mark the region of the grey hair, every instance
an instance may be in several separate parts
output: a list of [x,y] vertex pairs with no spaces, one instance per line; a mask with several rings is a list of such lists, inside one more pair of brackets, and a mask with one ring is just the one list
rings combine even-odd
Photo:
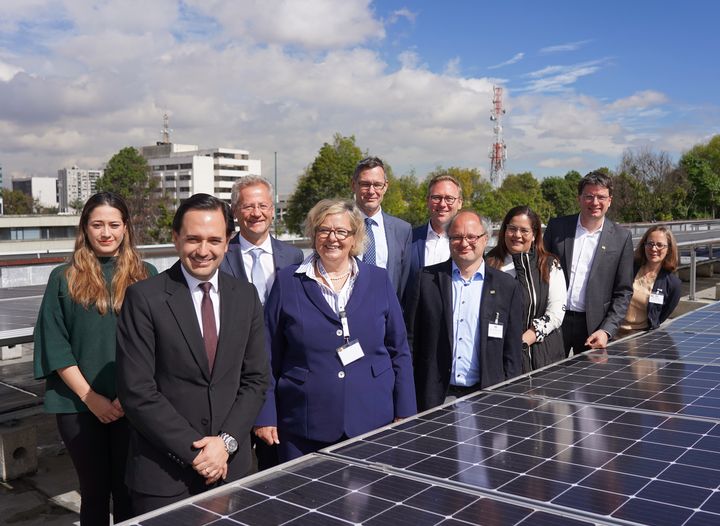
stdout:
[[231,207],[234,212],[240,198],[240,194],[243,189],[250,186],[263,185],[267,188],[271,196],[271,200],[274,201],[273,185],[266,179],[260,176],[254,175],[249,175],[247,176],[243,176],[234,183],[231,190]]
[[366,235],[363,217],[353,201],[338,199],[323,199],[316,204],[308,213],[304,224],[305,236],[311,239],[311,244],[314,250],[316,235],[316,229],[320,226],[327,216],[344,213],[348,214],[355,239],[355,244],[349,255],[358,256],[364,252]]

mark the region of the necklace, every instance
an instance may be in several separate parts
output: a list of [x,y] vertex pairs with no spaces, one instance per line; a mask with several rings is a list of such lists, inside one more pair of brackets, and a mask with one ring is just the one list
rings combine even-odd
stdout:
[[346,273],[336,277],[329,277],[331,281],[340,281],[346,278],[350,275],[350,271],[347,271]]

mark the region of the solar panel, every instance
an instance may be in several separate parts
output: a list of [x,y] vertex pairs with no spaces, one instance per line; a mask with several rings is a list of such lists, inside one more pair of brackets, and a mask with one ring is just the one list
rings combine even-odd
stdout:
[[684,331],[698,333],[705,333],[720,334],[720,310],[716,308],[711,308],[706,307],[691,312],[676,319],[666,326],[674,332]]
[[461,486],[492,491],[519,499],[589,514],[595,520],[611,520],[648,524],[720,524],[720,496],[717,491],[720,478],[720,427],[715,422],[579,404],[563,401],[483,393],[405,421],[399,425],[326,450],[330,454]]
[[[625,356],[641,358],[652,358],[673,361],[682,360],[680,361],[708,364],[720,364],[720,333],[716,334],[707,332],[697,333],[674,331],[658,330],[646,333],[634,338],[620,341],[608,347],[608,353],[612,356]],[[718,321],[720,325],[720,313],[717,312]]]
[[562,513],[525,503],[512,502],[497,496],[491,496],[405,475],[388,473],[369,466],[363,466],[351,461],[311,455],[297,462],[284,465],[232,484],[160,512],[155,512],[125,523],[145,526],[210,525],[214,526],[243,524],[260,526],[286,524],[296,526],[335,526],[361,523],[369,526],[393,524],[419,526],[441,524],[445,526],[466,526],[470,524],[505,525],[538,525],[580,526],[593,524],[567,512]]

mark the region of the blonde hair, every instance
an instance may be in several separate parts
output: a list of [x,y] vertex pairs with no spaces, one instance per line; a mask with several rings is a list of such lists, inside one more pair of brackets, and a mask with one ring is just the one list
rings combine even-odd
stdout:
[[[111,307],[116,314],[120,311],[127,287],[136,282],[148,277],[147,269],[135,247],[133,230],[127,205],[120,196],[111,192],[100,192],[89,198],[82,210],[74,251],[70,259],[70,264],[65,272],[71,299],[87,309],[94,305],[101,315],[105,315]],[[117,254],[116,268],[109,291],[100,266],[98,258],[93,251],[87,236],[87,229],[91,213],[96,207],[104,205],[117,209],[120,213],[126,229]]]
[[338,214],[347,213],[351,224],[351,228],[356,241],[350,252],[350,256],[358,256],[364,252],[366,235],[363,218],[353,201],[338,199],[324,199],[320,201],[309,211],[305,221],[305,233],[306,237],[310,238],[314,250],[316,235],[316,229],[320,226],[327,216]]

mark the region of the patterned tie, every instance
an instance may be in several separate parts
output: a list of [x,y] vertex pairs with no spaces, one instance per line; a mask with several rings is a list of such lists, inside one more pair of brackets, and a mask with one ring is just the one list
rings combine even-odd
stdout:
[[203,292],[201,304],[201,312],[205,350],[208,358],[209,368],[212,373],[217,348],[218,336],[213,303],[209,293],[211,288],[211,283],[205,282],[199,285]]
[[266,287],[266,280],[260,260],[260,257],[264,252],[262,248],[256,247],[251,250],[251,254],[253,258],[253,263],[251,273],[252,282],[256,288],[260,299],[263,304],[265,303],[267,294]]
[[376,252],[375,241],[373,232],[372,227],[375,223],[374,219],[369,218],[365,218],[365,227],[367,238],[366,248],[365,252],[363,256],[363,261],[367,264],[372,265],[376,265]]

